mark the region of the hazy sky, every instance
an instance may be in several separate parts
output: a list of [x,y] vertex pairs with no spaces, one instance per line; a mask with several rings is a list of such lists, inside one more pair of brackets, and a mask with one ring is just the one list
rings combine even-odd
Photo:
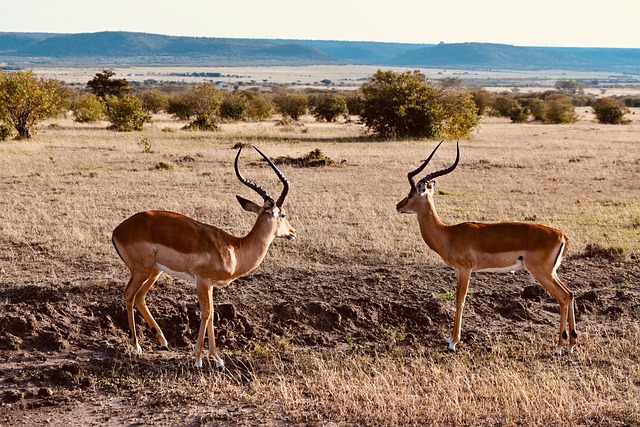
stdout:
[[378,41],[426,43],[489,42],[528,46],[615,47],[640,47],[640,33],[637,29],[640,18],[640,0],[597,1],[587,0],[484,0],[394,0],[382,2],[374,0],[324,0],[313,2],[286,0],[186,0],[176,1],[154,0],[3,0],[0,32],[40,32],[73,33],[104,31],[131,31],[173,35],[220,37]]

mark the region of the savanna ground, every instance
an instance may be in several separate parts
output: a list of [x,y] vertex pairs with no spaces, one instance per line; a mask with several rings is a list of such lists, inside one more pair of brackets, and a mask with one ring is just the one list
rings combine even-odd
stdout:
[[[553,356],[559,318],[558,305],[523,271],[512,274],[474,274],[463,319],[462,341],[456,353],[445,352],[445,342],[453,322],[455,276],[422,241],[415,217],[396,215],[394,206],[410,189],[405,175],[430,153],[435,141],[373,142],[356,123],[322,124],[305,118],[301,125],[282,127],[273,122],[223,125],[220,133],[178,132],[180,124],[161,116],[142,133],[113,133],[98,125],[80,125],[61,119],[44,126],[32,140],[0,143],[0,384],[2,425],[307,425],[330,426],[381,425],[640,425],[640,113],[626,126],[597,125],[590,113],[580,108],[581,120],[574,125],[512,124],[503,119],[485,118],[470,139],[461,141],[461,161],[456,171],[438,180],[437,207],[444,222],[513,220],[543,223],[563,230],[570,238],[570,250],[558,273],[575,293],[579,340],[573,355]],[[232,165],[236,143],[255,144],[272,157],[300,157],[317,148],[338,164],[319,168],[281,166],[292,185],[285,206],[299,237],[294,241],[275,241],[261,267],[216,293],[216,337],[227,364],[220,372],[206,360],[203,370],[192,369],[192,348],[200,319],[194,284],[163,275],[149,294],[148,303],[169,341],[170,349],[162,352],[142,318],[137,318],[144,354],[136,357],[129,345],[122,291],[129,275],[110,243],[113,227],[135,212],[151,209],[175,210],[242,236],[250,229],[255,218],[237,205],[235,193],[259,202],[257,196],[236,180]],[[241,171],[275,195],[281,190],[276,177],[253,150],[243,150]],[[453,162],[456,144],[446,141],[432,162],[435,169]]]

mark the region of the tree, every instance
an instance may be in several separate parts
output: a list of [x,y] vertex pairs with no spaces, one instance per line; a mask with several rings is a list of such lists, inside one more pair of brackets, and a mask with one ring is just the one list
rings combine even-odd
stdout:
[[106,101],[107,96],[114,96],[119,97],[129,93],[132,89],[129,82],[125,79],[111,79],[115,74],[115,72],[111,70],[103,70],[103,72],[95,74],[94,78],[87,82],[87,86],[95,95]]
[[330,93],[326,93],[315,96],[314,99],[313,105],[310,109],[315,119],[321,121],[334,122],[339,116],[348,114],[347,104],[345,97],[339,94]]
[[0,121],[13,126],[18,133],[19,138],[30,138],[36,126],[43,121],[60,113],[62,102],[60,95],[60,86],[57,81],[50,79],[40,79],[35,77],[32,71],[18,71],[20,72],[4,73],[0,72]]
[[373,76],[370,82],[362,85],[361,89],[363,100],[361,118],[364,124],[375,133],[384,137],[405,138],[431,138],[441,136],[464,137],[478,122],[477,109],[470,94],[462,91],[453,91],[427,84],[425,76],[417,70],[400,73],[378,70]]
[[144,111],[143,104],[139,98],[131,95],[125,95],[120,97],[112,96],[107,96],[107,116],[112,125],[107,129],[119,131],[140,131],[145,123],[151,123],[152,119],[150,115]]
[[302,93],[280,93],[275,96],[273,100],[276,110],[282,114],[285,118],[288,117],[295,121],[299,120],[300,117],[306,113],[308,104],[308,99],[306,95]]
[[624,118],[625,114],[629,112],[628,108],[622,106],[618,101],[613,98],[608,97],[606,98],[600,98],[595,101],[592,106],[595,115],[598,122],[604,124],[626,124],[630,122],[629,120]]

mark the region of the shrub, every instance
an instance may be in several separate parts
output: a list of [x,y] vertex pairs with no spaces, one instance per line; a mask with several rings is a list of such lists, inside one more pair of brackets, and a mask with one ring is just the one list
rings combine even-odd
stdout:
[[35,77],[32,71],[20,71],[8,73],[0,72],[0,122],[13,125],[20,138],[30,138],[37,125],[47,118],[53,117],[60,113],[62,104],[58,82],[51,79],[40,79]]
[[72,111],[74,115],[74,121],[81,123],[91,123],[99,121],[103,119],[105,114],[105,107],[104,102],[93,93],[88,93],[81,96],[74,104],[72,108]]
[[356,91],[351,91],[345,94],[345,98],[347,106],[348,114],[351,115],[361,116],[363,111],[363,107],[364,103],[362,94],[360,90],[354,90]]
[[0,141],[5,141],[11,137],[13,132],[12,127],[7,124],[3,122],[0,122]]
[[191,100],[191,93],[186,91],[175,94],[169,97],[166,112],[172,115],[179,120],[188,120],[195,114],[193,106]]
[[345,116],[348,112],[347,105],[345,97],[339,94],[325,94],[315,95],[313,105],[311,111],[316,120],[321,121],[333,122],[340,116]]
[[556,124],[562,124],[575,123],[578,119],[575,109],[569,97],[561,94],[554,94],[549,96],[548,96],[546,100],[548,107],[546,118],[549,122]]
[[137,94],[137,97],[140,98],[143,103],[144,110],[150,113],[157,114],[163,111],[167,110],[169,102],[169,95],[161,90],[155,89],[150,89],[141,92]]
[[487,90],[482,88],[474,89],[470,91],[472,97],[477,109],[477,114],[481,116],[487,113],[493,103],[494,99],[493,95]]
[[534,98],[527,101],[527,106],[531,114],[536,121],[541,121],[546,119],[548,107],[546,102],[543,100],[538,98]]
[[245,118],[248,108],[248,102],[245,96],[234,91],[233,93],[227,94],[222,101],[220,107],[220,117],[224,120],[229,120],[238,121]]
[[618,101],[612,98],[608,97],[606,98],[600,98],[595,101],[592,106],[597,120],[599,123],[606,124],[626,124],[630,122],[630,120],[625,119],[624,115],[629,112],[628,108],[622,107]]
[[273,100],[276,110],[286,118],[289,118],[295,121],[299,120],[300,117],[306,113],[308,104],[308,99],[306,95],[302,93],[280,93],[275,96]]
[[439,93],[438,102],[442,103],[443,111],[443,115],[438,118],[442,121],[440,133],[433,136],[444,137],[454,139],[466,137],[479,122],[480,118],[477,112],[477,107],[470,92],[459,90],[446,90]]
[[361,116],[363,123],[375,133],[381,136],[399,138],[407,137],[416,138],[429,138],[444,136],[456,138],[467,135],[478,122],[477,109],[471,95],[467,91],[449,90],[427,84],[425,76],[417,70],[400,73],[378,70],[372,78],[371,82],[362,85],[363,105]]
[[138,131],[142,130],[144,124],[152,122],[151,116],[144,111],[142,101],[137,97],[130,95],[125,95],[121,97],[107,96],[107,105],[108,103],[107,113],[108,119],[111,123],[108,130],[125,131]]
[[513,98],[508,96],[503,95],[495,98],[492,105],[492,109],[494,114],[500,117],[510,117],[510,113],[513,109],[518,107],[519,105],[518,101]]
[[[248,103],[247,108],[245,112],[246,118],[256,120],[263,120],[267,119],[272,116],[274,108],[274,104],[271,100],[260,94],[252,94],[248,98]],[[250,92],[246,92],[247,94]]]
[[509,111],[509,117],[513,123],[522,123],[527,121],[529,116],[529,112],[527,108],[517,103],[518,104]]

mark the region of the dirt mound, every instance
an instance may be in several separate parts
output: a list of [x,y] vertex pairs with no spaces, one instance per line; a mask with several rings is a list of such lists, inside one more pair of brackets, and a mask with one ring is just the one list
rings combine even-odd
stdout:
[[333,166],[338,165],[335,161],[326,156],[320,149],[317,148],[301,157],[296,158],[288,156],[284,156],[278,157],[273,160],[276,165],[289,165],[301,167],[310,167]]

